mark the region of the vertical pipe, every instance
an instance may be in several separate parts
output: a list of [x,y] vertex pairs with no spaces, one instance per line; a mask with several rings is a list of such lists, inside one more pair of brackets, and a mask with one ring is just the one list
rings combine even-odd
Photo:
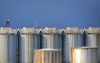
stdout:
[[48,48],[51,48],[50,44],[51,46],[50,42],[51,40],[50,33],[49,36],[49,40],[48,38],[49,42]]

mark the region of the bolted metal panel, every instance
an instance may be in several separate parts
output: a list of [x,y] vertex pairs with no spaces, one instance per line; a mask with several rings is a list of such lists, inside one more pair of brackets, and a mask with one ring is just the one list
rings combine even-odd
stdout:
[[52,34],[43,34],[42,36],[42,40],[39,42],[41,42],[40,47],[43,48],[50,48],[57,49],[61,49],[61,35],[59,34],[54,34],[50,33]]
[[20,34],[19,41],[19,62],[23,63],[24,61],[24,63],[27,62],[33,62],[33,55],[34,55],[33,51],[35,48],[35,44],[34,35],[32,34]]
[[17,46],[16,43],[17,45],[17,40],[15,39],[17,39],[16,35],[12,34],[1,34],[0,37],[0,62],[3,63],[9,62],[16,63],[17,61]]
[[98,63],[97,55],[98,51],[97,53],[97,48],[87,48],[83,47],[85,48],[72,48],[71,51],[72,51],[71,54],[71,63]]

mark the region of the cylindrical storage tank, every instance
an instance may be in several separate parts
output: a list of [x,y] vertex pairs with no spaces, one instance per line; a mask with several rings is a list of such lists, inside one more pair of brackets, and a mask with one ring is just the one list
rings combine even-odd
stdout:
[[35,48],[35,43],[34,34],[31,34],[28,33],[24,34],[20,34],[19,39],[19,62],[22,63],[33,63],[33,54],[34,56],[33,51]]
[[7,63],[5,62],[9,63],[7,62],[16,63],[17,61],[17,36],[14,34],[0,34],[0,63]]
[[70,47],[74,48],[78,47],[78,34],[72,34],[74,33],[70,34]]
[[98,34],[93,34],[89,33],[91,34],[86,34],[86,39],[85,44],[86,42],[86,47],[97,47],[98,45],[97,46],[98,40]]
[[76,48],[74,47],[78,48],[83,46],[83,35],[81,34],[65,34],[61,37],[63,37],[62,40],[62,62],[65,63],[69,63],[71,58],[71,48]]
[[86,29],[86,40],[85,41],[86,47],[98,47],[98,62],[100,62],[100,28],[98,27],[88,27],[90,28]]
[[45,48],[47,48],[47,36],[48,38],[47,34],[44,34],[40,35],[40,49]]
[[35,46],[35,50],[38,49],[39,49],[39,34],[34,34]]
[[77,48],[79,48],[84,46],[84,35],[80,33],[78,33],[78,44]]
[[71,63],[98,63],[98,57],[97,59],[98,49],[96,48],[88,48],[85,47],[81,48],[72,48],[71,51],[72,51],[71,54]]
[[41,35],[43,36],[41,38],[43,39],[39,42],[41,42],[40,45],[41,50],[43,48],[50,48],[57,49],[61,49],[61,45],[60,47],[61,43],[61,35],[56,33],[46,33]]
[[53,49],[40,49],[38,50],[34,50],[34,63],[61,63],[61,58],[62,58],[61,54],[61,50]]
[[66,35],[62,35],[62,63],[66,63],[70,62],[70,35],[68,34],[64,34]]
[[68,35],[70,35],[70,47],[75,48],[83,47],[83,34],[79,33],[75,33],[73,34],[73,33]]

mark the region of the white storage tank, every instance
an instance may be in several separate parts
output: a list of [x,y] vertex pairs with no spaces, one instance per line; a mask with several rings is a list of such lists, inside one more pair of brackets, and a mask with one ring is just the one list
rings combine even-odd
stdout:
[[71,63],[98,63],[98,55],[97,57],[98,52],[98,48],[92,48],[85,47],[81,48],[72,48],[71,51],[72,51],[71,54]]
[[18,30],[20,31],[19,42],[19,57],[18,61],[21,63],[33,63],[33,54],[34,56],[33,50],[38,49],[39,48],[38,41],[39,41],[38,38],[38,34],[34,33],[34,28],[30,27],[23,27],[25,28]]
[[7,63],[5,62],[9,63],[7,62],[16,63],[17,61],[17,36],[15,34],[16,28],[14,31],[12,28],[8,27],[3,27],[1,28],[0,37],[0,62],[3,63]]
[[40,49],[38,50],[34,50],[34,63],[61,63],[61,58],[62,58],[61,54],[61,50],[55,49]]
[[32,52],[35,48],[35,42],[33,34],[20,34],[19,39],[19,62],[21,63],[25,62],[23,63],[28,62],[33,62],[33,52]]

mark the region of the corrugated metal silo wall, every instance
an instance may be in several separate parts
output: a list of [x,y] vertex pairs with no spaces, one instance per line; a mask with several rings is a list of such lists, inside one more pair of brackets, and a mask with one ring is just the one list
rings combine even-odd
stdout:
[[41,42],[40,45],[41,48],[50,48],[57,49],[61,49],[61,35],[59,34],[53,34],[49,33],[51,34],[43,34],[41,38],[43,39],[39,42]]
[[17,35],[12,34],[10,35],[9,36],[9,55],[10,59],[9,57],[9,62],[17,62]]
[[16,63],[17,61],[17,44],[16,46],[17,42],[17,39],[16,41],[17,37],[17,36],[13,34],[0,34],[0,61],[1,63],[10,62],[15,62]]
[[51,49],[45,50],[40,50],[42,49],[38,50],[34,50],[34,63],[61,63],[61,58],[62,54],[61,56],[61,50],[55,50],[57,49],[53,50],[49,50]]
[[70,34],[66,34],[62,36],[62,63],[65,63],[70,62]]
[[48,35],[47,34],[43,34],[41,35],[40,36],[40,48],[42,49],[43,48],[47,48],[47,41]]
[[86,47],[98,47],[98,62],[100,62],[100,34],[87,34],[86,36],[86,40],[85,44],[86,42]]
[[28,62],[33,62],[33,53],[34,55],[33,51],[35,48],[35,39],[33,34],[20,34],[19,41],[19,62],[21,63],[25,62],[23,63]]
[[97,48],[72,48],[71,51],[72,51],[71,54],[71,63],[98,63],[97,54]]
[[62,48],[62,62],[65,63],[66,61],[66,63],[70,62],[71,56],[71,48],[78,48],[83,46],[83,35],[81,34],[67,34],[63,35]]
[[35,50],[38,49],[39,49],[39,34],[35,34],[34,36],[35,40],[34,38],[35,42]]
[[86,37],[86,47],[97,47],[97,40],[98,42],[97,38],[98,40],[98,35],[96,34],[87,34]]

